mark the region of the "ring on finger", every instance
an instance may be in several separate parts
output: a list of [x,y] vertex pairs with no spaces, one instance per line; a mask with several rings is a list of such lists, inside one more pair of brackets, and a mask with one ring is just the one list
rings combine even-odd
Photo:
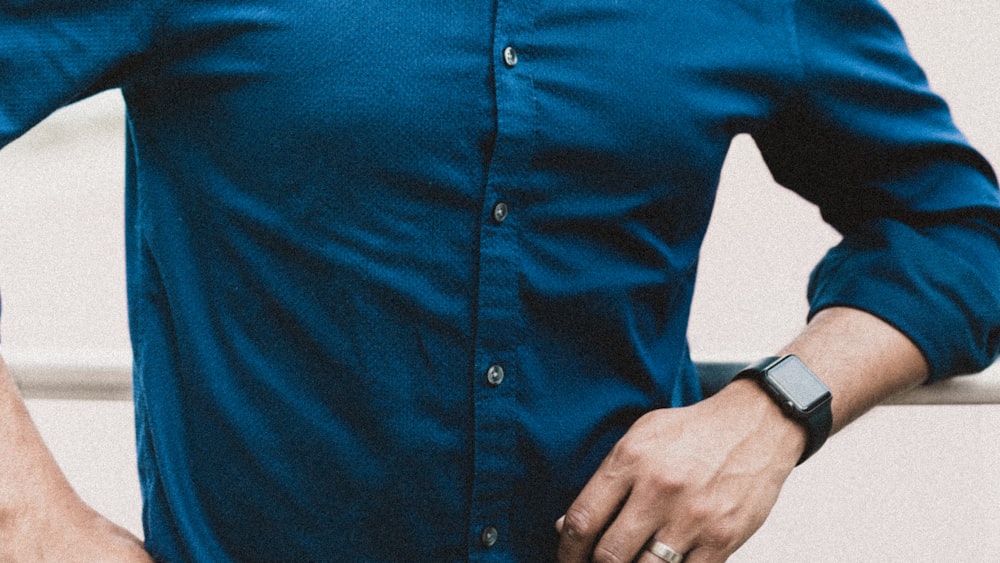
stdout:
[[680,563],[683,559],[683,555],[668,545],[659,541],[654,538],[650,538],[650,540],[645,544],[644,549],[653,555],[667,563]]

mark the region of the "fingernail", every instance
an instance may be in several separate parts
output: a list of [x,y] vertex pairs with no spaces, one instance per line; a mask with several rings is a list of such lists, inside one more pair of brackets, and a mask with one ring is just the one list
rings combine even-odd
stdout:
[[562,516],[555,522],[555,526],[557,533],[561,533],[563,526],[565,518],[565,516],[566,515]]

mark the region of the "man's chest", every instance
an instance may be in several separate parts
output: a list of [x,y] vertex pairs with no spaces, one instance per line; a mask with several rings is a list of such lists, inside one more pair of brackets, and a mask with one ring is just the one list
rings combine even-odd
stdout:
[[359,142],[368,150],[404,143],[415,148],[462,152],[490,145],[499,120],[526,119],[536,149],[590,145],[644,153],[674,151],[690,137],[736,126],[732,122],[762,111],[775,86],[767,86],[777,71],[771,61],[781,58],[787,42],[783,29],[785,14],[780,2],[759,2],[750,10],[741,2],[664,3],[633,0],[613,2],[607,0],[502,2],[464,2],[455,0],[416,5],[399,2],[272,2],[223,6],[207,3],[174,30],[177,43],[153,82],[159,103],[170,105],[178,117],[210,116],[201,124],[224,132],[238,128],[277,143],[294,141],[300,148],[338,138],[344,150]]

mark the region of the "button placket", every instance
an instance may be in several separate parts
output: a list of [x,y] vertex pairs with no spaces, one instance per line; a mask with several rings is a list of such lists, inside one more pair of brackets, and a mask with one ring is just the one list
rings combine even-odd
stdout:
[[514,40],[527,32],[528,4],[499,0],[494,25],[493,64],[496,120],[495,140],[489,162],[480,218],[478,295],[476,306],[476,350],[473,392],[475,460],[469,533],[469,561],[488,560],[509,555],[512,548],[504,531],[510,528],[511,475],[517,473],[516,430],[515,418],[519,372],[517,352],[523,328],[519,290],[519,278],[522,267],[519,249],[519,221],[512,221],[511,211],[518,209],[519,191],[528,178],[536,108],[532,82],[524,54],[514,47]]

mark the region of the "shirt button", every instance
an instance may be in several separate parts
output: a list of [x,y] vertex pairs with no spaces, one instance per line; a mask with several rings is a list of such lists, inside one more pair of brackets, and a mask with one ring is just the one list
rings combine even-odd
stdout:
[[518,58],[517,51],[511,46],[506,46],[503,51],[503,59],[504,63],[507,68],[513,68],[518,62]]
[[506,203],[500,202],[493,207],[492,216],[495,222],[499,224],[504,222],[507,217],[508,213],[508,207]]
[[486,548],[490,548],[496,544],[498,540],[498,530],[492,526],[487,526],[482,531],[480,537],[481,544]]
[[491,386],[496,387],[501,384],[505,376],[504,370],[500,365],[494,364],[489,367],[486,373],[486,377],[487,381]]

